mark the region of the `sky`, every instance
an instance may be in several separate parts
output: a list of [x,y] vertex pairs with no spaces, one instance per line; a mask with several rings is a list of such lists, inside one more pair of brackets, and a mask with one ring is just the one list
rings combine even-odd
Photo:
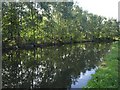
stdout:
[[120,0],[75,0],[73,1],[77,1],[80,7],[82,7],[83,10],[87,10],[90,14],[91,13],[99,15],[104,16],[108,18],[111,18],[118,19],[118,3]]

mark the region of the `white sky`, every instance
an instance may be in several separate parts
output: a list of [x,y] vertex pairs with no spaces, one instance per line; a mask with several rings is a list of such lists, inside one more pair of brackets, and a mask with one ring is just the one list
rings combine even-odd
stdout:
[[83,10],[87,10],[90,14],[91,13],[99,15],[104,16],[108,18],[112,18],[112,17],[116,19],[118,19],[118,3],[120,0],[73,0],[79,2],[79,6],[83,8]]

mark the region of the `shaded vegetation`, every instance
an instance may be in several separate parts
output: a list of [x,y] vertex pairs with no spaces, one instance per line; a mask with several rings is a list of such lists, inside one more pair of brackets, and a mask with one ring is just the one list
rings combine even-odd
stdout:
[[104,17],[96,15],[93,14],[83,10],[73,2],[24,2],[9,2],[5,1],[7,2],[2,2],[2,35],[3,49],[4,47],[13,46],[20,46],[28,44],[35,46],[36,45],[43,44],[47,43],[47,44],[51,43],[53,44],[60,43],[64,43],[68,42],[71,43],[83,41],[109,41],[114,39],[118,39],[119,33],[118,24],[116,20],[114,19],[108,19]]

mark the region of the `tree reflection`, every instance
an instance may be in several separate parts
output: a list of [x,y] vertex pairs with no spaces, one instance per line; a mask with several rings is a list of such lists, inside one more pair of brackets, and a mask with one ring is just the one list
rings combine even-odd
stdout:
[[3,68],[2,66],[3,74],[2,76],[3,80],[3,88],[71,88],[71,84],[75,82],[76,82],[77,78],[80,77],[80,72],[85,73],[87,69],[88,70],[94,69],[98,64],[103,56],[107,53],[110,47],[110,43],[99,44],[97,43],[84,43],[86,44],[81,44],[69,45],[58,47],[58,46],[43,48],[39,48],[31,50],[12,50],[8,52],[3,53]]

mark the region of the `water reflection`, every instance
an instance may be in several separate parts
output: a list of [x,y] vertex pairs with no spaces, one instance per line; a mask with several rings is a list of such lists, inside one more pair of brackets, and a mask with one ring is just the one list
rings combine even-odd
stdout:
[[87,71],[89,71],[97,66],[101,59],[109,49],[110,47],[110,43],[99,44],[95,43],[87,43],[83,44],[67,45],[59,47],[55,47],[39,48],[31,50],[12,50],[8,52],[3,52],[3,56],[2,67],[3,73],[2,77],[3,81],[3,88],[69,88],[67,89],[71,88],[72,84],[76,82],[80,76],[80,73],[84,73],[83,74]]
[[[83,74],[81,71],[80,76],[77,80],[76,78],[76,82],[74,82],[71,86],[71,88],[75,89],[73,88],[81,88],[87,85],[87,83],[91,78],[92,77],[91,74],[94,74],[96,70],[98,67],[95,68],[90,70],[86,70],[85,74],[84,72]],[[69,89],[71,90],[73,89],[71,89]]]

